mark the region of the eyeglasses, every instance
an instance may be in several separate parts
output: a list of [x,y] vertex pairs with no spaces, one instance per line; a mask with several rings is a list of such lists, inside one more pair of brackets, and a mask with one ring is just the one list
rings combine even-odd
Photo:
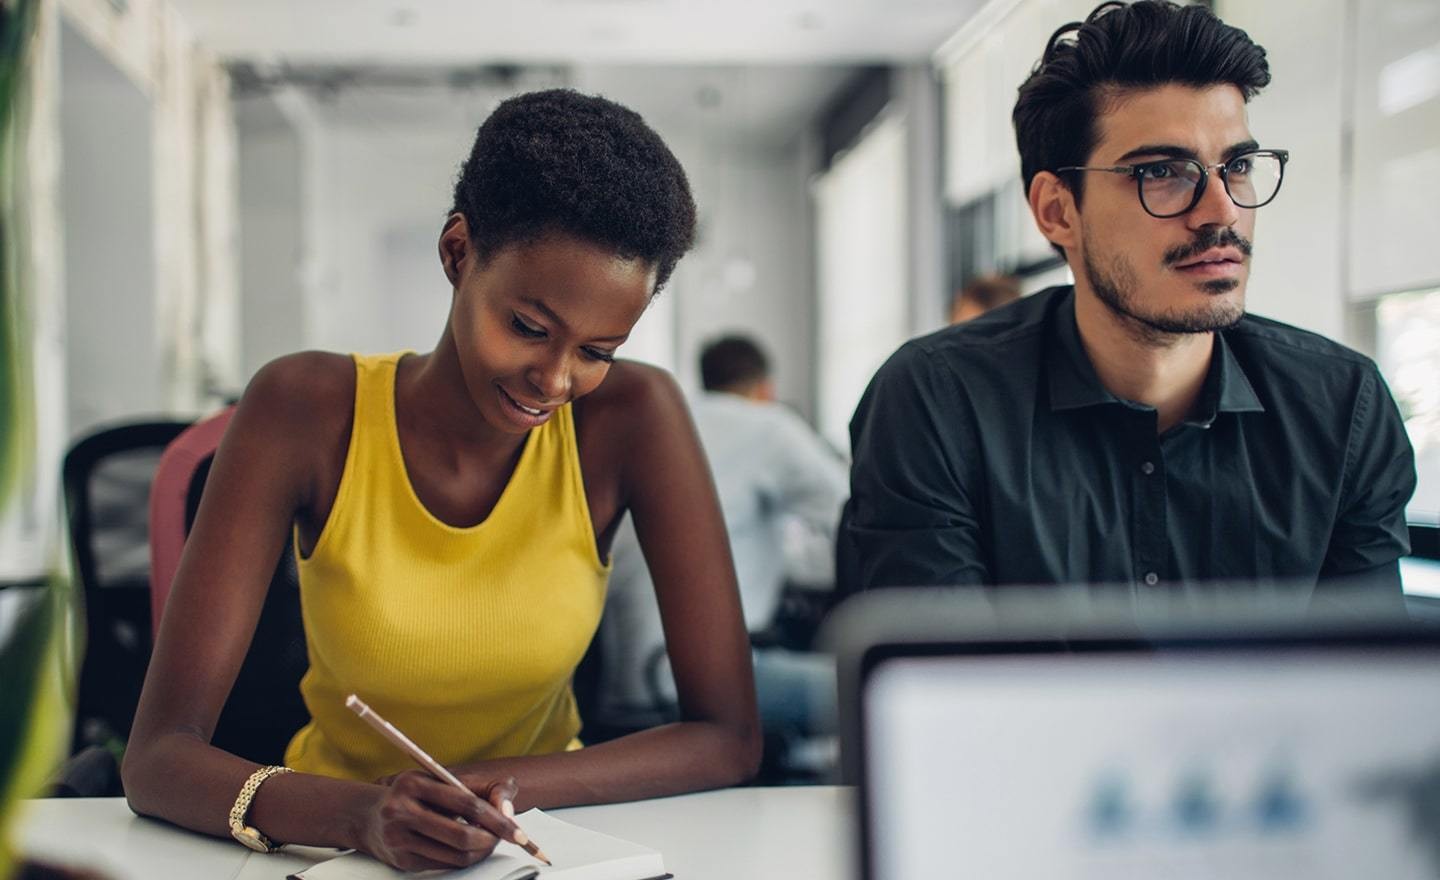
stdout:
[[1253,209],[1266,205],[1278,194],[1289,155],[1287,150],[1259,150],[1238,155],[1222,163],[1207,166],[1196,160],[1176,158],[1136,164],[1105,167],[1068,166],[1057,169],[1055,173],[1093,171],[1123,174],[1134,177],[1142,207],[1152,216],[1163,219],[1179,216],[1192,210],[1204,195],[1211,168],[1215,169],[1230,199],[1237,207]]

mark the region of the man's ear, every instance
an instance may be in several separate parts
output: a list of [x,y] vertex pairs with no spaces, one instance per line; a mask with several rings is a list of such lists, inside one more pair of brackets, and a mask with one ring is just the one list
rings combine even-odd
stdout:
[[445,223],[438,244],[439,256],[446,275],[453,287],[458,285],[467,267],[467,261],[476,258],[470,239],[467,220],[459,212],[450,214]]
[[1060,178],[1052,172],[1042,171],[1036,174],[1029,187],[1028,198],[1030,210],[1040,232],[1049,241],[1071,252],[1079,241],[1078,211],[1071,188]]

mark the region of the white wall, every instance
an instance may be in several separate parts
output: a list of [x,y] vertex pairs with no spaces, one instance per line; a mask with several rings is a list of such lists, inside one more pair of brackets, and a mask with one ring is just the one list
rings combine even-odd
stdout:
[[941,90],[939,80],[929,65],[910,65],[892,70],[894,102],[902,112],[906,128],[907,219],[905,232],[908,253],[907,286],[911,335],[928,333],[944,325],[948,317],[950,293],[947,288],[944,222]]
[[1432,0],[1354,0],[1354,45],[1353,132],[1349,286],[1352,299],[1368,299],[1380,294],[1440,286],[1440,150],[1440,5]]
[[778,396],[807,415],[811,410],[813,288],[810,273],[809,211],[802,173],[805,158],[798,144],[780,148],[734,144],[721,151],[677,136],[667,138],[689,175],[699,211],[699,237],[695,249],[680,264],[667,292],[661,296],[674,300],[675,372],[687,388],[699,388],[698,356],[704,344],[720,334],[738,332],[754,337],[769,353]]
[[1261,145],[1289,149],[1292,157],[1281,192],[1275,201],[1258,211],[1252,274],[1247,293],[1247,310],[1345,341],[1345,265],[1342,158],[1345,57],[1346,0],[1308,0],[1302,15],[1291,4],[1220,0],[1215,11],[1224,21],[1243,29],[1267,51],[1273,83],[1252,102],[1249,111],[1250,128]]
[[[438,338],[448,310],[450,290],[436,255],[436,241],[451,201],[451,189],[479,124],[502,96],[495,92],[460,95],[444,90],[388,94],[369,89],[344,93],[327,103],[302,93],[288,93],[280,108],[295,133],[299,156],[291,156],[265,132],[266,116],[240,117],[242,155],[242,181],[245,230],[266,222],[270,194],[282,192],[299,176],[301,228],[298,256],[281,241],[277,262],[266,264],[257,238],[246,249],[246,315],[251,315],[255,272],[282,275],[281,286],[297,275],[303,312],[298,321],[280,322],[246,317],[246,370],[279,352],[302,347],[344,351],[430,350]],[[723,331],[743,331],[757,336],[773,355],[780,396],[807,414],[811,408],[813,283],[811,279],[809,209],[804,185],[809,167],[800,140],[779,144],[738,137],[723,141],[660,117],[650,121],[686,167],[701,215],[699,242],[641,321],[621,355],[645,359],[675,371],[687,387],[698,388],[697,357],[703,343]],[[299,258],[299,270],[286,268],[290,256]],[[267,163],[251,148],[270,150]]]
[[241,235],[241,375],[247,378],[272,358],[302,349],[305,343],[304,304],[301,272],[304,255],[304,206],[302,198],[300,134],[273,99],[265,95],[236,102],[237,127],[240,133],[239,156]]
[[235,383],[239,374],[236,161],[229,79],[213,55],[197,43],[187,25],[166,0],[59,0],[47,6],[98,50],[150,102],[150,179],[153,189],[151,217],[154,257],[153,302],[164,409],[196,415],[214,403],[211,388]]
[[370,92],[345,93],[331,103],[312,103],[317,122],[310,144],[314,152],[305,173],[313,175],[313,202],[306,211],[313,242],[311,287],[307,290],[306,347],[343,351],[430,350],[438,338],[449,310],[450,288],[437,256],[437,240],[451,203],[451,189],[460,165],[468,153],[475,128],[496,99],[493,95],[459,100],[447,94],[411,95]]
[[83,435],[99,423],[163,409],[164,400],[157,334],[152,168],[151,102],[133,83],[69,25],[61,26],[61,85],[62,209],[65,227],[67,422],[70,437]]
[[893,111],[882,116],[849,151],[838,157],[814,187],[817,216],[817,284],[821,299],[818,362],[820,385],[817,422],[822,435],[838,449],[849,450],[848,421],[875,371],[910,335],[909,270],[911,259],[907,229],[909,158],[906,118]]

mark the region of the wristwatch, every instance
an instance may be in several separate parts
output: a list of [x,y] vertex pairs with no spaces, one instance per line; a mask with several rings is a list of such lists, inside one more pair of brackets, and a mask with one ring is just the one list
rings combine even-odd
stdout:
[[245,819],[253,799],[261,784],[273,775],[293,772],[289,767],[271,765],[258,769],[246,780],[229,814],[229,826],[232,836],[247,847],[260,853],[271,853],[277,850],[279,845],[271,841],[256,828],[245,824]]

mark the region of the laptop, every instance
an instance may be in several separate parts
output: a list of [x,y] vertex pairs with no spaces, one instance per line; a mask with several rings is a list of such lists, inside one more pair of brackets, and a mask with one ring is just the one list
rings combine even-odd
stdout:
[[1252,596],[1137,615],[1132,596],[1108,602],[1092,591],[1029,595],[997,606],[994,594],[889,590],[865,595],[842,609],[838,638],[845,772],[859,783],[860,861],[866,880],[925,878],[1357,878],[1440,878],[1440,636],[1385,615],[1301,613]]

